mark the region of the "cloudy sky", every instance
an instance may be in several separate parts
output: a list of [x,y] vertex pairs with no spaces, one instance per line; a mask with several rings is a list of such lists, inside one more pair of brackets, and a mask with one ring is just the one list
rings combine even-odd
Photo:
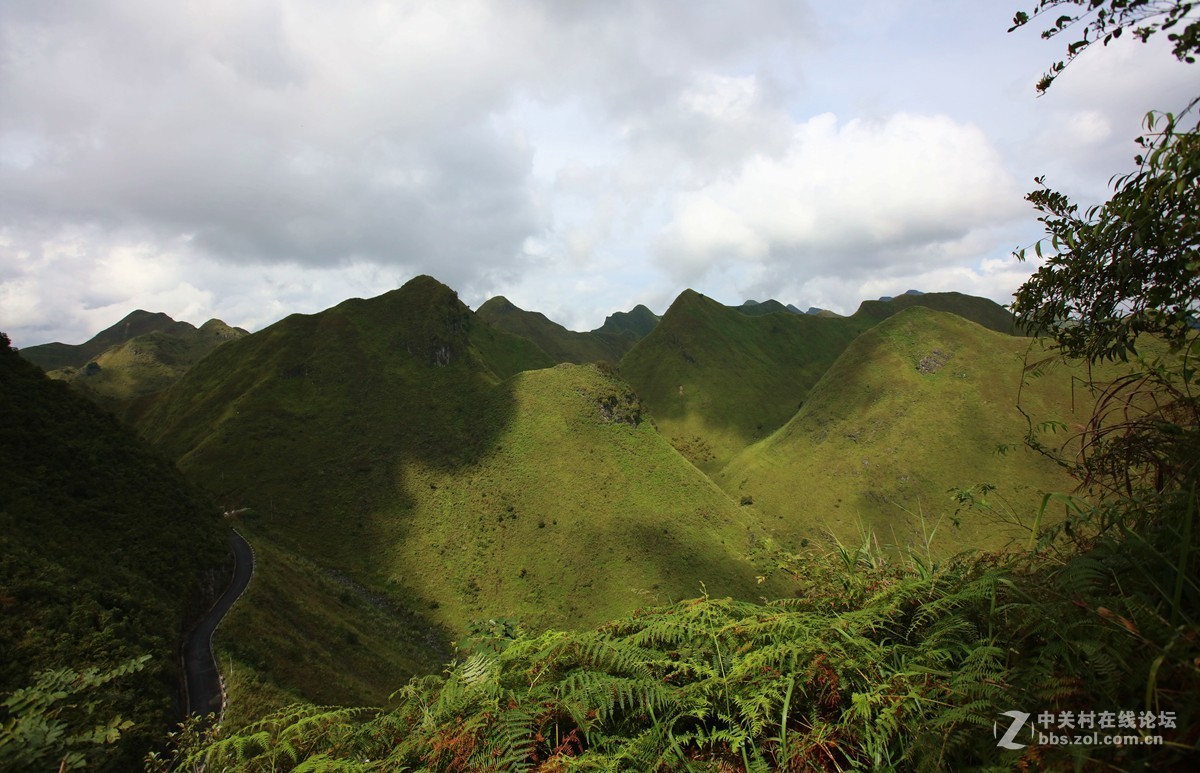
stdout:
[[254,331],[292,312],[315,312],[349,297],[375,296],[425,272],[452,286],[471,307],[499,294],[575,329],[594,329],[608,313],[644,303],[659,313],[687,286],[727,303],[766,298],[851,313],[861,299],[914,289],[967,291],[1005,302],[1030,269],[1010,256],[1040,234],[1024,195],[1036,175],[1088,202],[1102,198],[1111,174],[1130,169],[1141,116],[1151,108],[1176,109],[1194,94],[1197,72],[1174,62],[1163,46],[1125,40],[1077,60],[1044,98],[1033,86],[1066,42],[1040,40],[1035,29],[1005,33],[1021,0],[739,0],[492,0],[179,0],[5,0],[0,5],[0,325],[19,347],[54,340],[78,343],[138,307],[198,324],[213,316]]

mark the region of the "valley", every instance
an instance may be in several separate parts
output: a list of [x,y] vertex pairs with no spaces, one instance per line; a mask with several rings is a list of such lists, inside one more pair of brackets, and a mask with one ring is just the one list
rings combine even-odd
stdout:
[[986,4],[715,3],[11,3],[0,5],[0,564],[0,771],[301,771],[481,773],[1067,770],[1200,770],[1200,96],[1194,97],[1200,18],[1192,1],[1043,0],[1006,12]]
[[854,548],[939,562],[964,551],[1020,548],[1063,516],[1043,501],[1073,485],[1065,471],[1021,445],[1033,417],[1073,426],[1085,420],[1092,406],[1072,389],[1082,374],[1063,365],[1030,370],[1045,346],[1036,339],[1011,334],[1012,319],[992,302],[951,293],[910,294],[863,304],[853,316],[798,313],[775,301],[729,308],[688,289],[659,317],[643,307],[610,316],[606,329],[578,334],[499,298],[470,311],[452,289],[429,277],[372,299],[352,299],[313,315],[292,315],[256,333],[209,334],[161,315],[135,314],[83,346],[30,347],[53,378],[131,424],[219,506],[256,548],[255,579],[213,640],[229,697],[225,728],[251,727],[267,714],[294,705],[388,705],[397,686],[440,668],[487,638],[591,629],[697,596],[746,603],[805,594],[819,582],[796,567],[797,556]]
[[[996,514],[956,512],[951,489],[991,484],[1017,519],[1037,510],[1043,493],[1066,488],[1066,477],[1023,451],[1001,457],[997,445],[1018,443],[1026,428],[1015,407],[1023,355],[1034,341],[993,331],[1013,324],[992,302],[951,293],[912,294],[866,303],[851,317],[795,313],[776,302],[731,308],[687,290],[659,317],[643,307],[611,316],[606,329],[577,334],[497,297],[473,313],[448,286],[420,276],[383,297],[350,300],[315,315],[293,315],[257,333],[213,336],[162,315],[136,313],[83,346],[32,347],[27,355],[98,404],[125,417],[225,509],[244,511],[237,519],[260,553],[260,578],[223,627],[218,649],[234,669],[233,700],[262,708],[294,701],[377,702],[408,676],[432,669],[478,620],[500,620],[532,630],[590,627],[638,608],[708,593],[748,600],[787,592],[778,557],[811,542],[855,541],[867,530],[885,544],[907,546],[921,529],[938,530],[937,552],[999,547],[1028,534]],[[1069,374],[1059,374],[1028,408],[1039,415],[1067,409]],[[159,358],[122,358],[122,352],[170,351],[174,341],[208,348],[165,372]],[[91,362],[110,384],[138,384],[120,399],[91,383]]]

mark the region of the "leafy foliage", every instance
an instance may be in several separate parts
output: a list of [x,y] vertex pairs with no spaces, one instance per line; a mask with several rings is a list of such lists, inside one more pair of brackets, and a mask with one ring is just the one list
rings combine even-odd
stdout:
[[1025,325],[1052,332],[1066,356],[1094,360],[1128,359],[1141,335],[1157,337],[1179,350],[1191,336],[1200,306],[1200,233],[1195,212],[1200,211],[1200,133],[1180,130],[1179,117],[1150,114],[1146,121],[1148,130],[1158,130],[1156,137],[1142,138],[1146,151],[1136,172],[1116,178],[1113,198],[1082,213],[1067,197],[1044,186],[1027,197],[1041,214],[1052,252],[1043,256],[1042,241],[1036,245],[1037,254],[1046,261],[1016,295],[1014,310]]
[[[1105,547],[1047,562],[1062,545],[1049,538],[1037,551],[1017,556],[981,555],[936,564],[917,552],[899,561],[876,549],[868,537],[861,546],[783,557],[780,567],[798,580],[796,596],[760,604],[705,597],[635,613],[586,632],[550,631],[534,635],[501,620],[479,627],[444,674],[413,679],[393,696],[397,708],[364,710],[293,707],[275,713],[230,738],[192,744],[179,753],[184,763],[243,768],[361,770],[683,770],[960,769],[988,764],[1058,766],[1071,762],[1168,764],[1182,760],[1199,723],[1195,642],[1170,625],[1172,609],[1192,626],[1199,606],[1191,584],[1174,609],[1134,567],[1148,556],[1127,542],[1120,555]],[[1010,753],[996,747],[992,727],[999,714],[1016,706],[1044,711],[1139,706],[1176,713],[1181,730],[1164,747],[1036,747]]]
[[[38,673],[33,685],[14,691],[0,703],[3,713],[3,722],[0,726],[0,769],[10,770],[40,768],[56,764],[60,771],[94,767],[106,760],[106,750],[102,747],[115,743],[134,723],[117,715],[96,723],[97,713],[112,711],[101,688],[113,681],[142,669],[151,656],[145,654],[105,672],[91,668],[80,673],[66,668]],[[82,702],[75,702],[87,693],[99,693]]]
[[[1039,213],[1048,235],[1034,246],[1044,263],[1016,295],[1013,310],[1027,328],[1044,330],[1054,340],[1060,357],[1090,362],[1133,361],[1135,368],[1123,378],[1087,384],[1097,396],[1097,408],[1081,435],[1081,453],[1075,464],[1082,482],[1105,495],[1123,497],[1130,503],[1147,492],[1176,497],[1196,482],[1200,452],[1200,384],[1194,362],[1200,351],[1196,331],[1200,318],[1200,133],[1195,111],[1199,96],[1178,113],[1151,113],[1146,117],[1136,171],[1114,178],[1110,201],[1081,211],[1067,196],[1043,186],[1027,196]],[[1059,5],[1086,6],[1085,10],[1062,16],[1042,35],[1051,37],[1077,24],[1084,24],[1084,35],[1069,47],[1070,57],[1077,55],[1101,34],[1105,44],[1128,28],[1142,40],[1184,24],[1182,32],[1168,32],[1177,58],[1191,63],[1200,48],[1200,20],[1194,19],[1191,2],[1043,1],[1036,7],[1039,14]],[[1039,88],[1044,88],[1065,65],[1059,61]],[[1019,27],[1032,19],[1022,12],[1015,20]]]
[[[1044,93],[1073,60],[1098,41],[1105,46],[1117,39],[1127,30],[1142,43],[1160,32],[1166,32],[1173,45],[1173,53],[1179,60],[1192,63],[1200,49],[1200,20],[1190,15],[1195,3],[1179,0],[1038,0],[1031,12],[1018,11],[1009,32],[1055,14],[1060,14],[1041,33],[1043,38],[1050,39],[1066,34],[1074,38],[1067,46],[1066,59],[1055,62],[1037,83],[1038,93]],[[1181,21],[1185,25],[1179,30]]]
[[[1078,662],[1114,691],[1144,683],[1147,709],[1168,701],[1187,719],[1179,747],[1197,753],[1197,642],[1200,638],[1200,555],[1195,541],[1199,512],[1196,496],[1200,475],[1200,382],[1194,365],[1200,349],[1196,328],[1200,309],[1200,137],[1194,112],[1199,97],[1178,114],[1149,114],[1135,172],[1114,179],[1112,199],[1081,214],[1066,196],[1044,187],[1028,196],[1042,216],[1052,254],[1017,294],[1013,309],[1027,326],[1044,330],[1054,341],[1058,359],[1080,359],[1092,365],[1117,360],[1131,364],[1128,372],[1116,378],[1087,380],[1086,386],[1096,397],[1095,410],[1078,435],[1078,455],[1058,458],[1080,479],[1080,497],[1069,499],[1067,518],[1043,534],[1042,544],[1066,562],[1060,581],[1072,591],[1072,603],[1095,614],[1091,628],[1125,630],[1096,643],[1095,631],[1068,628],[1062,636],[1091,643]],[[1067,49],[1071,59],[1091,44],[1089,32],[1109,42],[1128,28],[1141,40],[1183,24],[1183,31],[1169,33],[1176,57],[1191,64],[1200,48],[1200,27],[1190,2],[1091,0],[1084,11],[1059,18],[1043,36],[1050,37],[1077,23],[1085,23],[1084,35]],[[1038,86],[1043,91],[1066,66],[1059,61]],[[1053,455],[1034,427],[1028,444]],[[1050,639],[1047,650],[1062,650],[1062,641]],[[1038,11],[1068,3],[1041,2]],[[1017,26],[1030,22],[1028,14],[1017,14]]]

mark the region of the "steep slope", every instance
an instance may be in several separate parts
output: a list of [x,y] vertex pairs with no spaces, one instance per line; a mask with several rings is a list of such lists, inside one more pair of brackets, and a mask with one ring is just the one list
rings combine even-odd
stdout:
[[[748,554],[762,546],[762,533],[745,509],[738,507],[664,441],[645,418],[640,403],[625,383],[597,367],[566,365],[520,374],[504,385],[510,412],[490,448],[472,465],[451,471],[419,464],[407,466],[403,476],[415,500],[403,518],[380,520],[381,540],[398,546],[391,566],[397,580],[410,576],[420,595],[439,604],[438,617],[456,628],[466,619],[512,617],[532,627],[593,625],[619,611],[697,593],[702,582],[715,594],[752,598],[757,592]],[[414,565],[428,568],[414,577],[406,568]]]
[[165,328],[137,335],[114,345],[88,360],[84,367],[67,366],[47,371],[51,378],[65,381],[102,407],[121,417],[138,399],[169,386],[193,365],[218,346],[246,335],[246,331],[213,318],[197,329],[187,322],[173,322]]
[[[1019,443],[1028,426],[1016,407],[1023,358],[1032,340],[1002,335],[951,314],[914,306],[890,317],[855,340],[811,392],[802,409],[783,428],[741,453],[714,478],[731,496],[751,498],[766,524],[785,545],[833,533],[843,540],[856,540],[862,528],[870,528],[882,542],[901,544],[921,537],[920,513],[930,530],[940,516],[955,516],[949,490],[986,483],[998,486],[993,502],[1005,502],[1023,522],[1031,524],[1044,492],[1069,490],[1072,482],[1043,458],[1022,449],[996,454],[997,445]],[[961,513],[957,528],[948,520],[941,525],[942,545],[1000,547],[1011,539],[1029,536],[1020,526],[976,513]],[[1072,422],[1081,417],[1072,414],[1071,373],[1055,372],[1026,386],[1021,405],[1034,417]]]
[[[140,421],[141,429],[230,508],[251,507],[244,524],[277,568],[275,579],[254,586],[228,626],[228,652],[260,675],[245,683],[248,692],[293,691],[312,700],[347,700],[373,683],[385,693],[428,664],[449,635],[462,634],[473,617],[515,617],[531,625],[585,625],[641,602],[636,589],[663,598],[692,594],[703,579],[714,593],[754,594],[754,571],[744,554],[763,542],[744,513],[664,442],[648,422],[636,423],[638,407],[627,387],[592,365],[535,370],[549,359],[530,342],[481,323],[448,287],[421,276],[398,290],[373,299],[348,301],[316,315],[293,317],[214,351],[158,397]],[[386,611],[396,633],[390,637],[364,617],[349,622],[336,596],[354,589]],[[386,668],[364,655],[396,640],[407,663]],[[301,567],[309,566],[302,605],[293,598]]]
[[84,343],[73,345],[57,342],[21,348],[20,355],[47,371],[63,368],[82,368],[106,350],[138,336],[158,331],[177,331],[181,329],[195,329],[186,323],[177,322],[164,313],[153,313],[138,309],[132,312],[114,325],[100,332]]
[[316,315],[292,315],[261,331],[218,348],[159,396],[138,421],[139,430],[179,461],[181,469],[200,480],[231,506],[253,501],[267,505],[256,492],[272,491],[275,510],[308,527],[302,535],[288,529],[289,539],[315,547],[337,544],[348,554],[356,549],[343,538],[349,525],[393,484],[394,461],[416,457],[435,464],[456,465],[473,459],[488,442],[485,414],[494,386],[513,372],[553,364],[531,343],[480,324],[451,290],[430,277],[418,277],[399,289],[369,300],[351,299]]
[[145,671],[115,683],[103,694],[105,721],[116,712],[136,723],[109,764],[115,770],[131,770],[177,718],[177,647],[184,626],[202,609],[205,594],[216,581],[226,554],[226,530],[215,507],[186,482],[168,461],[110,416],[18,356],[0,336],[0,557],[0,695],[31,683],[33,673],[46,669],[110,669],[135,656],[152,655]]
[[616,363],[637,339],[628,332],[609,333],[601,329],[589,332],[572,331],[552,321],[540,313],[522,310],[500,295],[487,301],[478,308],[476,314],[478,318],[497,329],[526,339],[534,343],[556,362],[580,363],[606,361]]
[[791,313],[749,316],[688,289],[679,296],[656,327],[621,360],[621,373],[646,401],[665,437],[703,471],[717,470],[744,447],[777,429],[795,413],[811,388],[858,332],[854,324]]
[[845,318],[824,310],[814,314],[757,314],[762,307],[774,308],[772,301],[730,308],[689,290],[679,296],[654,331],[636,344],[621,362],[622,374],[644,398],[667,439],[696,465],[712,474],[748,445],[768,435],[789,419],[802,404],[808,391],[855,337],[903,309],[915,306],[950,312],[996,330],[1012,330],[1012,316],[993,301],[955,293],[907,294],[893,299],[864,302],[855,314]]

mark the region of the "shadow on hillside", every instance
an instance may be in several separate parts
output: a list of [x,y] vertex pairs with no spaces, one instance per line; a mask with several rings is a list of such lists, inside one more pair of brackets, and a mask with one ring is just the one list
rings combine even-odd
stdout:
[[[887,318],[914,306],[952,313],[999,332],[1016,334],[1011,314],[992,301],[956,293],[934,293],[900,296],[887,301],[865,301],[852,316],[829,318],[780,312],[753,317],[694,293],[684,293],[666,313],[657,327],[636,345],[621,362],[622,373],[645,399],[653,415],[666,426],[691,420],[748,445],[763,438],[787,422],[800,407],[809,391],[856,337]],[[678,443],[693,440],[686,436],[672,439]]]
[[[162,395],[140,420],[139,429],[172,457],[189,477],[205,486],[226,510],[249,508],[256,532],[276,545],[353,578],[366,588],[384,589],[389,548],[406,537],[407,515],[415,503],[413,492],[405,490],[402,472],[413,465],[449,471],[473,464],[512,420],[511,397],[486,365],[487,353],[477,351],[467,339],[471,314],[451,292],[418,288],[418,292],[399,290],[376,299],[350,301],[316,315],[294,315],[258,333],[219,347]],[[390,597],[403,604],[406,625],[437,633],[436,651],[445,650],[445,634],[428,615],[428,600],[404,597],[405,588],[388,588]]]

